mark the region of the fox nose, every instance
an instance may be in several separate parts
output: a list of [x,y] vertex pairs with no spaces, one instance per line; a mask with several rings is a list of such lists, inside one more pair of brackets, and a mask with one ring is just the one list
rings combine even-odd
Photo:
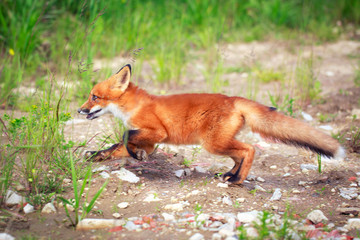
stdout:
[[78,111],[78,113],[83,114],[88,114],[90,112],[89,109],[84,109],[80,108],[76,111]]

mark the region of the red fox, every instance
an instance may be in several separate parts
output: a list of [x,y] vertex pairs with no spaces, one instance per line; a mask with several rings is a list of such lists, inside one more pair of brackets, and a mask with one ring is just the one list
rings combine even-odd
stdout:
[[322,132],[300,121],[277,112],[275,108],[265,106],[253,101],[240,97],[231,97],[220,94],[183,94],[163,96],[151,95],[130,82],[131,72],[131,66],[128,64],[121,68],[117,73],[106,80],[95,85],[91,91],[88,100],[78,109],[78,113],[87,115],[87,119],[92,120],[106,113],[111,113],[122,120],[130,129],[123,135],[123,143],[118,143],[106,150],[86,152],[96,161],[130,156],[136,159],[143,160],[153,151],[156,143],[181,144],[201,144],[209,153],[229,156],[235,163],[234,167],[222,176],[224,180],[234,184],[241,184],[246,178],[253,162],[255,150],[253,146],[236,140],[235,136],[245,124],[249,125],[253,132],[258,132],[262,137],[298,147],[302,147],[327,157],[343,157],[346,153],[336,140]]

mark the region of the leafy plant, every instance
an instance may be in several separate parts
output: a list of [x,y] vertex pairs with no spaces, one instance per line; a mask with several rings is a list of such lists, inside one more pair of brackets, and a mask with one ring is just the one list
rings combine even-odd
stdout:
[[[74,200],[72,201],[59,196],[58,197],[62,202],[67,216],[71,223],[74,227],[83,219],[87,216],[88,212],[89,214],[94,207],[95,202],[99,197],[105,188],[108,183],[108,179],[102,186],[95,194],[88,204],[86,202],[82,202],[82,196],[85,190],[87,184],[90,188],[91,181],[91,177],[92,171],[90,166],[89,166],[85,175],[82,182],[82,185],[80,186],[78,181],[77,174],[74,163],[72,155],[70,155],[71,172],[73,185],[74,196]],[[69,212],[68,205],[74,209],[75,215],[74,217],[71,217]],[[82,210],[80,214],[80,209]]]

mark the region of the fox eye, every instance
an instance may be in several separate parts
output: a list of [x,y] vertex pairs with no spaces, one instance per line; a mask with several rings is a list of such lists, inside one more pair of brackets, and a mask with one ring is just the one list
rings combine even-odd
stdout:
[[99,98],[97,97],[99,96],[94,95],[92,97],[93,102],[94,101]]

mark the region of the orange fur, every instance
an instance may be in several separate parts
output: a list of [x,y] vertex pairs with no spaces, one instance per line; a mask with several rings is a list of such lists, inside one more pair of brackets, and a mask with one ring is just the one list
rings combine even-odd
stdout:
[[105,113],[111,113],[120,118],[129,126],[130,130],[124,134],[124,143],[116,144],[109,149],[97,152],[90,152],[95,160],[103,160],[107,158],[115,158],[131,156],[139,160],[145,159],[154,149],[156,143],[183,144],[200,144],[210,153],[229,156],[234,160],[235,164],[232,170],[224,175],[224,179],[236,184],[242,183],[246,178],[253,162],[255,150],[253,146],[238,141],[234,138],[246,123],[256,132],[267,138],[284,143],[306,148],[323,155],[333,157],[341,148],[338,142],[327,135],[298,120],[286,116],[270,108],[250,100],[239,97],[230,97],[219,94],[183,94],[164,96],[154,96],[139,88],[130,82],[131,69],[130,65],[126,65],[116,74],[103,82],[96,84],[92,90],[88,100],[79,108],[79,113],[86,114],[88,119],[93,119]]

